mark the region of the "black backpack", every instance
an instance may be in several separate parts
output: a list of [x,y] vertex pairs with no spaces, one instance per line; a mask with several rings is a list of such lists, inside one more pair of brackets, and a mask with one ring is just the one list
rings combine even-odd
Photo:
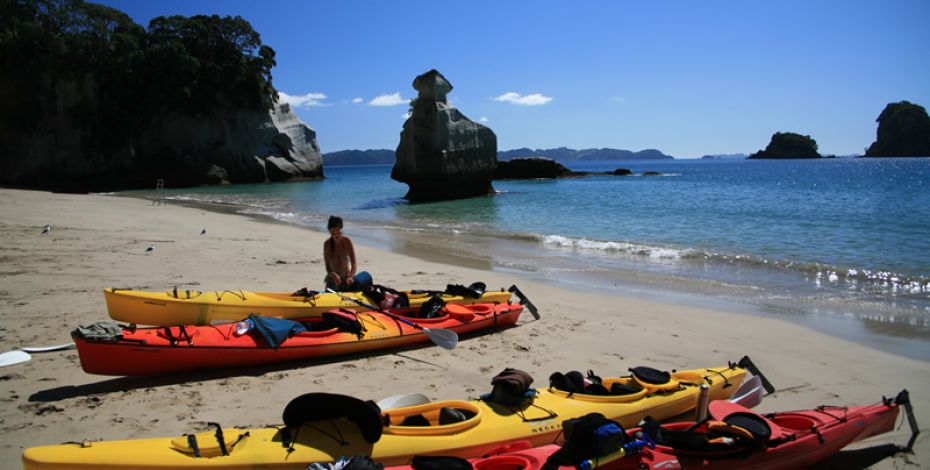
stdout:
[[562,447],[548,458],[541,470],[554,470],[561,466],[572,466],[577,465],[586,460],[603,456],[620,449],[626,439],[626,435],[622,427],[618,423],[608,419],[600,413],[590,413],[580,418],[565,420],[563,426],[566,440]]

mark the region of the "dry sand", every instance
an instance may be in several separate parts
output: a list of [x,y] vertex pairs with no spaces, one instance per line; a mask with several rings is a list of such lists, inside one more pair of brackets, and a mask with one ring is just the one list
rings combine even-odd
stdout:
[[[0,369],[0,468],[16,468],[23,447],[73,441],[171,436],[202,429],[209,420],[228,426],[251,427],[280,423],[283,406],[298,394],[327,390],[373,400],[397,393],[422,392],[434,399],[475,397],[489,389],[490,378],[506,366],[527,370],[544,387],[551,372],[592,369],[601,376],[620,375],[635,365],[682,369],[721,365],[749,354],[778,388],[759,408],[765,411],[807,408],[820,404],[868,404],[908,388],[923,426],[930,422],[930,364],[869,349],[783,321],[606,295],[582,294],[496,272],[440,264],[357,245],[360,266],[374,274],[376,282],[399,288],[444,288],[446,283],[486,282],[491,288],[518,284],[539,308],[543,318],[535,322],[527,313],[515,329],[463,340],[453,352],[431,346],[367,357],[157,378],[115,378],[84,374],[75,349],[34,355],[30,362]],[[291,290],[320,287],[323,233],[248,217],[173,205],[157,206],[140,199],[0,189],[0,351],[68,342],[73,327],[108,318],[101,289],[108,286],[163,291],[175,286],[203,290]],[[930,432],[917,440],[916,454],[879,460],[873,468],[914,468],[930,466]],[[873,451],[846,452],[834,468],[860,468],[874,461]],[[855,449],[907,441],[907,426],[864,442]],[[45,223],[54,226],[50,234],[39,235]],[[346,235],[353,236],[352,220],[347,220]]]

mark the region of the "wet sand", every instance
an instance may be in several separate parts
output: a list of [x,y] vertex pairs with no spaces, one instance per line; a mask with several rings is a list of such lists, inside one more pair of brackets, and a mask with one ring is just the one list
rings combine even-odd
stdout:
[[[479,256],[473,265],[449,264],[448,255],[419,244],[390,252],[356,243],[359,262],[379,283],[399,288],[445,288],[445,284],[483,281],[493,288],[517,284],[540,307],[541,321],[525,315],[516,328],[463,340],[455,351],[427,347],[371,356],[159,378],[114,378],[84,374],[74,349],[33,355],[33,361],[0,369],[0,434],[0,460],[15,468],[23,447],[72,441],[175,436],[202,429],[209,420],[240,428],[278,424],[287,401],[305,392],[324,391],[375,399],[398,393],[422,392],[433,399],[475,397],[489,389],[490,378],[506,366],[529,371],[538,386],[546,386],[551,372],[592,369],[601,376],[619,375],[636,365],[681,369],[721,365],[749,354],[779,390],[760,406],[765,411],[808,408],[821,404],[867,404],[909,388],[921,423],[930,422],[930,363],[896,356],[781,320],[618,295],[567,290],[483,265]],[[213,290],[235,289],[292,291],[300,287],[320,288],[323,272],[321,256],[324,233],[250,217],[175,205],[157,206],[141,199],[0,189],[0,309],[0,351],[68,342],[72,328],[107,318],[101,289],[108,286],[164,291],[173,287]],[[878,460],[874,468],[918,468],[930,465],[930,439],[925,432],[917,441],[916,454]],[[908,432],[905,428],[866,441],[854,448],[906,443]],[[863,452],[846,454],[857,466],[841,461],[836,468],[860,468],[871,460]],[[347,219],[345,233],[353,238],[353,222]],[[53,225],[50,234],[39,235],[45,223]],[[418,249],[418,257],[402,253]]]

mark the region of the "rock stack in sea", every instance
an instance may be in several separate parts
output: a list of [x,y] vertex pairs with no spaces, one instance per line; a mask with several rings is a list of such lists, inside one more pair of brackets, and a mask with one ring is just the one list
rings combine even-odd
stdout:
[[497,147],[496,136],[491,129],[470,120],[447,102],[447,94],[454,88],[437,70],[431,70],[415,78],[412,87],[418,91],[418,96],[412,103],[412,113],[405,123],[396,152],[396,160],[391,176],[395,180],[408,184],[409,190],[405,198],[412,201],[432,201],[465,198],[493,193],[492,181],[497,164]]

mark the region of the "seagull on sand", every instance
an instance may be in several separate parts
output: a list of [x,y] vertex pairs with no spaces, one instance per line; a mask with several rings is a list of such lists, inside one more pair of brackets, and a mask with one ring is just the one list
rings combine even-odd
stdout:
[[153,252],[155,248],[155,246],[154,244],[150,244],[146,250],[146,253]]
[[201,232],[200,235],[206,235],[207,231],[208,230],[204,227]]
[[50,224],[46,224],[43,228],[41,234],[48,234],[52,229],[51,225]]

